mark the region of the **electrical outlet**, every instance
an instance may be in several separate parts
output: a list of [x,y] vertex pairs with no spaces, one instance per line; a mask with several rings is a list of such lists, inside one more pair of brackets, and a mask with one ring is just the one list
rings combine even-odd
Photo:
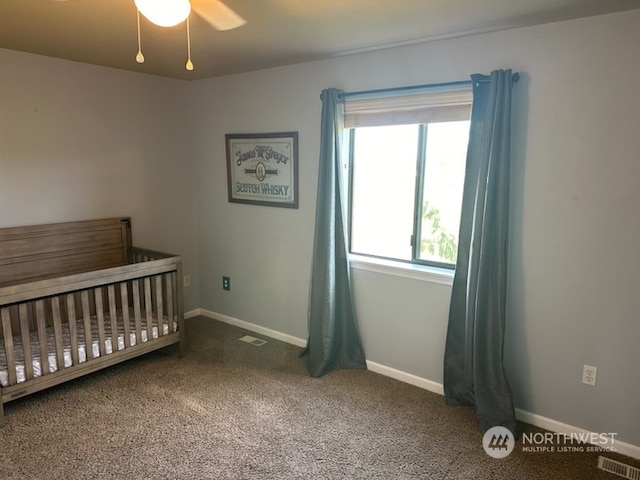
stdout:
[[190,275],[184,275],[183,278],[183,287],[186,288],[190,287],[191,284]]
[[583,367],[582,383],[589,385],[594,386],[596,385],[597,371],[597,367],[584,364]]
[[230,291],[230,277],[226,276],[223,276],[222,281],[223,289],[227,291]]

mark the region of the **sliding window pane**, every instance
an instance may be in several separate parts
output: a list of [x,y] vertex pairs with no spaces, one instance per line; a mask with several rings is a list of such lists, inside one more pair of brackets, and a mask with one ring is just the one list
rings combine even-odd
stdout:
[[364,127],[353,130],[354,140],[352,183],[351,252],[388,258],[412,261],[411,236],[413,231],[416,167],[419,129],[419,125],[400,125],[398,126]]
[[426,154],[424,172],[421,233],[419,253],[419,260],[455,265],[456,261],[460,223],[460,216],[470,121],[432,123],[427,126]]

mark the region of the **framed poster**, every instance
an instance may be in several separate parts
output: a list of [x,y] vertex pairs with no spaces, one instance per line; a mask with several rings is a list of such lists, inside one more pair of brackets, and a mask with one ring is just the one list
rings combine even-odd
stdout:
[[248,134],[226,134],[227,181],[229,202],[253,204],[279,207],[298,208],[298,132],[285,132],[283,133]]

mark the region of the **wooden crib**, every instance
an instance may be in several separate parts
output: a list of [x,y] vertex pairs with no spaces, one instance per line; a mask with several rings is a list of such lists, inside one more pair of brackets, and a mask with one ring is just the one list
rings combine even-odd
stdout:
[[180,354],[184,354],[184,325],[181,258],[177,256],[133,247],[131,243],[131,224],[128,217],[0,229],[0,424],[4,423],[4,403],[172,344],[178,344]]

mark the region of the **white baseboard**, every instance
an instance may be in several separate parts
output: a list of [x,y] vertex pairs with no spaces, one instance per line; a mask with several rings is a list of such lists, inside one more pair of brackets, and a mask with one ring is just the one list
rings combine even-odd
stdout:
[[[303,348],[306,346],[306,340],[301,338],[296,337],[271,329],[235,318],[227,315],[221,314],[203,309],[197,309],[197,315],[192,315],[192,311],[188,313],[192,316],[200,315],[213,319],[257,333],[287,343]],[[185,314],[185,318],[187,318],[187,314]]]
[[367,366],[370,371],[404,382],[440,395],[444,395],[443,385],[439,383],[408,373],[396,369],[371,361],[366,360]]
[[[517,420],[554,432],[564,433],[570,435],[575,434],[579,437],[588,438],[593,432],[546,417],[517,408],[515,410]],[[614,448],[616,452],[636,459],[640,459],[640,446],[638,446],[621,441],[616,438],[610,445]]]
[[186,312],[184,313],[184,317],[185,319],[192,318],[203,314],[201,312],[202,309],[197,308]]
[[[185,318],[191,318],[199,315],[229,324],[278,340],[303,348],[306,346],[306,340],[279,332],[274,330],[226,315],[199,308],[185,313]],[[404,382],[437,394],[444,395],[444,389],[442,384],[371,361],[367,360],[367,366],[370,371]],[[517,420],[554,432],[587,436],[593,432],[517,408],[515,410]],[[640,447],[615,439],[615,452],[637,459],[640,459]]]

